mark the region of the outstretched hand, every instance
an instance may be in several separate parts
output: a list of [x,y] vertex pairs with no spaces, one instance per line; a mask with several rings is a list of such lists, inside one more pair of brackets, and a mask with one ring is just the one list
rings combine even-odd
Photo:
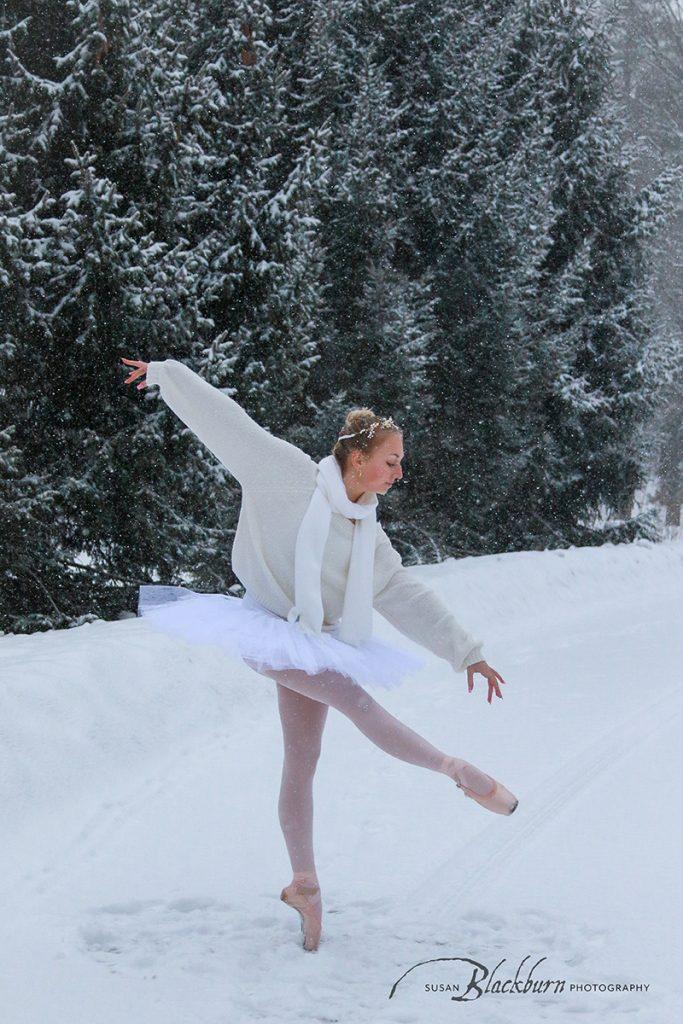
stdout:
[[[140,360],[132,360],[121,357],[123,363],[137,367],[137,369],[133,370],[123,383],[127,384],[132,382],[147,373],[148,363]],[[147,381],[144,380],[137,384],[137,390],[148,386]]]
[[499,683],[505,683],[505,681],[497,671],[487,664],[486,660],[482,660],[467,667],[468,692],[472,693],[474,686],[474,673],[478,672],[486,677],[488,681],[488,692],[487,701],[491,704],[494,691],[498,697],[502,699],[502,693],[500,692]]

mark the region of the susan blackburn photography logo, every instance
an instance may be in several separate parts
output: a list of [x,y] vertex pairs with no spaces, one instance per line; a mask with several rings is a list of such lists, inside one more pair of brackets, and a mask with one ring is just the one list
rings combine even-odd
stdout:
[[[471,1001],[489,994],[534,995],[549,993],[558,994],[566,992],[648,992],[649,983],[633,982],[618,982],[568,981],[564,978],[548,978],[535,973],[540,964],[548,958],[543,956],[531,966],[523,966],[532,955],[528,953],[519,964],[513,977],[503,967],[507,958],[501,959],[491,971],[485,964],[468,957],[440,957],[415,963],[396,980],[390,989],[389,998],[393,998],[401,984],[414,972],[431,965],[447,963],[458,965],[457,975],[445,981],[437,981],[432,977],[420,981],[426,994],[433,993],[445,994],[453,1001]],[[430,973],[435,974],[433,966]]]

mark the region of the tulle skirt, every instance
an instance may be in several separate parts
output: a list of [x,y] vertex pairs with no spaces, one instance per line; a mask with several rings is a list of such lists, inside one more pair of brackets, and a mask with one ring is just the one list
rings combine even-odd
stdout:
[[139,588],[138,615],[144,617],[154,629],[192,644],[218,646],[235,657],[252,661],[262,670],[290,668],[301,669],[313,676],[325,670],[333,670],[349,677],[361,685],[390,689],[400,685],[405,677],[423,668],[427,662],[424,658],[372,637],[362,645],[355,646],[338,639],[338,628],[315,635],[305,633],[300,627],[266,608],[247,593],[243,598],[221,594],[202,594],[186,588],[143,584]]

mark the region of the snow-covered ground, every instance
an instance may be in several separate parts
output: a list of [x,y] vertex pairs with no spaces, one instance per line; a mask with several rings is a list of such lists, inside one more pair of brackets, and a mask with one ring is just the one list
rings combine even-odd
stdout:
[[[505,677],[504,698],[488,705],[483,677],[470,695],[464,677],[430,654],[427,668],[395,691],[372,691],[385,706],[449,753],[463,756],[500,778],[521,800],[512,818],[490,814],[463,796],[451,780],[392,758],[375,747],[342,716],[330,711],[315,786],[318,865],[326,911],[319,952],[302,951],[298,915],[278,899],[291,874],[276,814],[282,747],[274,684],[215,650],[170,642],[139,618],[0,640],[0,782],[2,793],[0,1004],[3,1024],[210,1024],[259,1021],[392,1022],[454,1021],[460,995],[474,1003],[467,1015],[486,1024],[570,1020],[670,1024],[682,1007],[683,899],[678,871],[683,839],[681,796],[683,541],[475,557],[410,569],[442,594],[464,624],[484,638],[486,658]],[[497,970],[491,981],[531,978],[564,982],[564,991],[466,993],[472,967],[457,957]],[[413,647],[377,615],[377,635]],[[571,991],[570,985],[606,986],[604,991]],[[644,986],[641,990],[609,991],[615,985]]]

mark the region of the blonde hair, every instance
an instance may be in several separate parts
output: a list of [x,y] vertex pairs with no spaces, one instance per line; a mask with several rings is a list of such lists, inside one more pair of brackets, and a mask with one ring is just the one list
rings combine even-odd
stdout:
[[352,450],[358,450],[368,457],[388,433],[402,434],[402,430],[396,424],[391,417],[379,417],[370,409],[366,407],[349,409],[343,427],[332,451],[340,465],[343,473]]

